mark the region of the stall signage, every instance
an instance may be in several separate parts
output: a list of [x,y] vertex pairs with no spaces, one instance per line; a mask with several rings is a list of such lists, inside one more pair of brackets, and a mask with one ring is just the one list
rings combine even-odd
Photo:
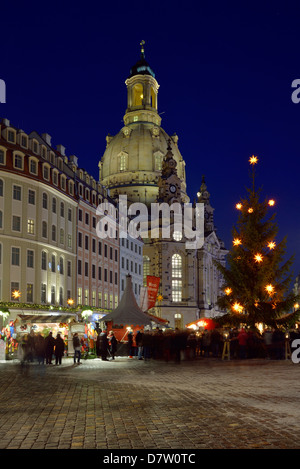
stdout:
[[156,301],[160,282],[160,277],[151,276],[147,276],[147,280],[148,300],[148,309],[150,309],[155,306]]

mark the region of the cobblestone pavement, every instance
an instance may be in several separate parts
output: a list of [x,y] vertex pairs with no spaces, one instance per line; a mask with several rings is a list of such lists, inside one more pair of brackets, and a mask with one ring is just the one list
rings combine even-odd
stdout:
[[235,449],[300,449],[300,365],[294,364],[289,360],[276,361],[266,360],[223,361],[209,358],[192,361],[183,361],[179,364],[154,361],[146,362],[119,356],[115,361],[87,360],[78,366],[72,366],[72,359],[64,359],[61,366],[40,366],[33,363],[23,370],[17,362],[0,362],[0,387],[1,399],[0,422],[0,449],[141,449],[148,450]]

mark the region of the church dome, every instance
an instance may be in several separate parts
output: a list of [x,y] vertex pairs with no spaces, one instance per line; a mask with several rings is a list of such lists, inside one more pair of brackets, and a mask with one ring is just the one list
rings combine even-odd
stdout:
[[130,75],[125,82],[127,87],[127,107],[124,117],[124,126],[116,136],[107,135],[106,140],[107,144],[106,149],[99,164],[99,181],[109,189],[112,197],[116,197],[120,194],[126,194],[129,202],[141,202],[149,204],[156,201],[158,194],[158,180],[161,174],[162,162],[167,152],[169,139],[172,153],[177,164],[177,174],[181,181],[182,201],[189,202],[186,191],[185,163],[177,145],[178,139],[176,134],[170,137],[161,127],[161,119],[157,110],[157,97],[159,86],[150,67],[145,60],[142,40],[142,51],[141,58],[131,70]]
[[158,194],[158,180],[161,173],[162,162],[167,152],[168,142],[170,140],[171,151],[177,164],[177,173],[182,182],[181,186],[183,199],[187,202],[186,190],[185,167],[185,163],[178,148],[177,142],[178,138],[176,134],[171,137],[160,127],[152,124],[142,122],[123,127],[119,133],[113,137],[107,136],[107,147],[102,158],[100,165],[100,177],[101,183],[109,189],[112,196],[119,194],[127,194],[129,201],[135,202],[139,201],[148,203],[155,202]]

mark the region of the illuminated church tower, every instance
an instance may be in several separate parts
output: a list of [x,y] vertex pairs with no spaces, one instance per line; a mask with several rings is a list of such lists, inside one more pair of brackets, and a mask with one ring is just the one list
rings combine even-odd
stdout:
[[127,88],[127,108],[123,120],[125,125],[116,136],[106,135],[106,149],[99,163],[99,181],[110,190],[111,196],[116,197],[120,194],[126,194],[129,202],[142,202],[148,205],[156,201],[158,194],[158,181],[162,167],[162,163],[170,142],[171,149],[177,164],[177,172],[181,182],[182,199],[185,203],[189,201],[186,190],[185,163],[178,148],[178,138],[176,134],[170,137],[161,127],[161,118],[158,112],[158,95],[159,85],[151,68],[145,58],[144,41],[141,41],[141,53],[139,61],[131,68],[129,77],[125,81]]
[[[149,212],[150,204],[155,203],[172,205],[175,201],[183,207],[189,200],[186,189],[185,163],[178,148],[178,138],[176,134],[170,136],[161,128],[161,119],[158,112],[158,95],[159,85],[151,68],[145,59],[144,42],[142,40],[140,60],[131,68],[130,74],[125,82],[127,87],[127,107],[124,117],[124,126],[116,136],[106,136],[107,145],[99,165],[99,181],[110,190],[110,196],[118,201],[119,195],[127,195],[128,204],[139,202],[146,204]],[[213,220],[213,209],[210,205],[208,192],[203,179],[197,200],[205,205],[205,229],[204,244],[201,249],[187,249],[184,235],[171,219],[169,237],[155,236],[144,239],[143,254],[144,286],[148,275],[160,277],[159,299],[150,312],[165,319],[169,320],[170,326],[182,328],[199,318],[217,316],[221,313],[215,301],[220,293],[221,280],[214,263],[215,259],[224,263],[226,252],[223,244],[216,235]],[[162,224],[164,220],[158,217],[158,224]]]

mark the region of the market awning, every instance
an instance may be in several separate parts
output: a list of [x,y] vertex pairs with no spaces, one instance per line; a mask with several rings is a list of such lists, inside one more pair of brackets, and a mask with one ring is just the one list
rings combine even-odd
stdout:
[[18,315],[17,320],[18,322],[19,320],[21,324],[34,323],[66,323],[73,319],[75,320],[77,319],[77,315],[73,314],[66,314],[64,315],[60,314],[38,315],[28,315],[24,314],[22,315]]

